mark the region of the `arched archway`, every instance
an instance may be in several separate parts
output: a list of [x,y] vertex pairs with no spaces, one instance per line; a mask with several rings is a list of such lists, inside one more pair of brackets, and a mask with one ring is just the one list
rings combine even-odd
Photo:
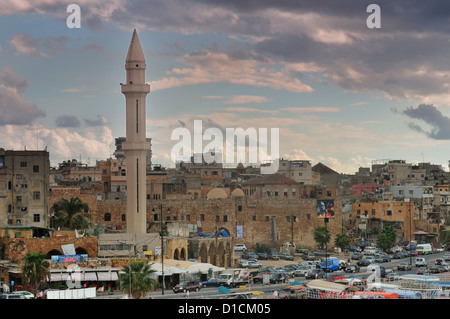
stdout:
[[175,260],[179,260],[179,252],[177,247],[174,252],[173,260],[174,259]]
[[205,263],[209,262],[208,261],[208,250],[205,243],[202,243],[201,248],[200,246],[199,258],[200,262]]
[[52,249],[54,250],[49,250],[51,251],[47,252],[46,257],[46,259],[51,259],[51,256],[58,255],[63,255],[62,252],[56,249]]
[[216,259],[216,247],[214,243],[215,242],[211,242],[208,252],[208,254],[210,261],[211,264],[215,265],[217,264]]
[[88,255],[88,253],[84,248],[80,247],[79,247],[75,249],[76,254],[79,255]]
[[184,248],[182,248],[180,252],[180,260],[186,260],[186,253]]
[[218,258],[218,265],[216,266],[224,267],[225,259],[225,251],[224,246],[222,242],[220,242],[218,246],[217,252]]

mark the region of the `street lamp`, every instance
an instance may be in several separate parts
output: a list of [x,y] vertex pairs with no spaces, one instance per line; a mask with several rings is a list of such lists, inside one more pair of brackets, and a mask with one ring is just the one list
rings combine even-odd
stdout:
[[[162,295],[164,295],[165,284],[164,271],[164,233],[163,214],[163,205],[161,204],[159,204],[160,212],[160,218],[161,238],[161,263],[162,283],[162,287],[161,292],[162,290]],[[167,208],[167,212],[170,213],[170,208]],[[153,213],[155,210],[153,207],[152,209]]]
[[[131,287],[131,250],[129,246],[129,266],[128,264],[129,268],[129,297],[131,300],[131,292],[132,294]],[[124,241],[120,240],[117,241],[123,245],[126,244]]]

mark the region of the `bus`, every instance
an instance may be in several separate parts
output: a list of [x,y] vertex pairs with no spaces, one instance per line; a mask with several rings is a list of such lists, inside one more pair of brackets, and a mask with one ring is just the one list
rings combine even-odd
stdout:
[[419,255],[431,254],[432,252],[432,248],[431,244],[419,244],[416,246],[416,250]]

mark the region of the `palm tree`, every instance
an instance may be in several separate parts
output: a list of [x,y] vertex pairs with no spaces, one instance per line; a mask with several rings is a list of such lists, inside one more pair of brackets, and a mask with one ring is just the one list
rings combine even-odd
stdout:
[[331,235],[327,228],[324,226],[320,226],[316,228],[314,234],[314,240],[319,244],[322,249],[326,243],[327,244],[330,241],[331,237]]
[[29,286],[31,290],[35,293],[39,290],[37,289],[46,282],[46,277],[50,275],[50,269],[49,271],[50,263],[44,258],[46,257],[43,253],[39,252],[33,252],[27,254],[22,260],[21,273],[22,279],[24,284]]
[[151,268],[151,264],[146,264],[142,261],[134,261],[127,265],[122,268],[123,273],[119,274],[118,282],[123,292],[131,292],[132,297],[135,299],[139,299],[146,296],[148,292],[152,292],[158,283],[154,278],[150,278],[150,274],[151,274],[157,271]]
[[91,217],[88,213],[89,208],[88,204],[83,202],[79,197],[72,198],[69,200],[63,198],[60,201],[53,204],[52,209],[55,213],[56,219],[53,224],[54,226],[67,227],[71,229],[86,229],[90,223]]

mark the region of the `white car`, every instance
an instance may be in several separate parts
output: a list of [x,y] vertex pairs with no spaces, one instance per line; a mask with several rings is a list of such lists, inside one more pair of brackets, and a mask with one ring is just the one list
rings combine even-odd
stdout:
[[13,291],[12,294],[15,294],[22,295],[26,298],[24,299],[35,299],[35,295],[30,292],[26,291]]
[[234,248],[235,251],[243,251],[247,250],[247,248],[245,244],[236,244]]
[[248,259],[250,260],[245,260],[241,262],[241,266],[245,268],[258,268],[262,267],[262,265],[258,260],[254,259]]

